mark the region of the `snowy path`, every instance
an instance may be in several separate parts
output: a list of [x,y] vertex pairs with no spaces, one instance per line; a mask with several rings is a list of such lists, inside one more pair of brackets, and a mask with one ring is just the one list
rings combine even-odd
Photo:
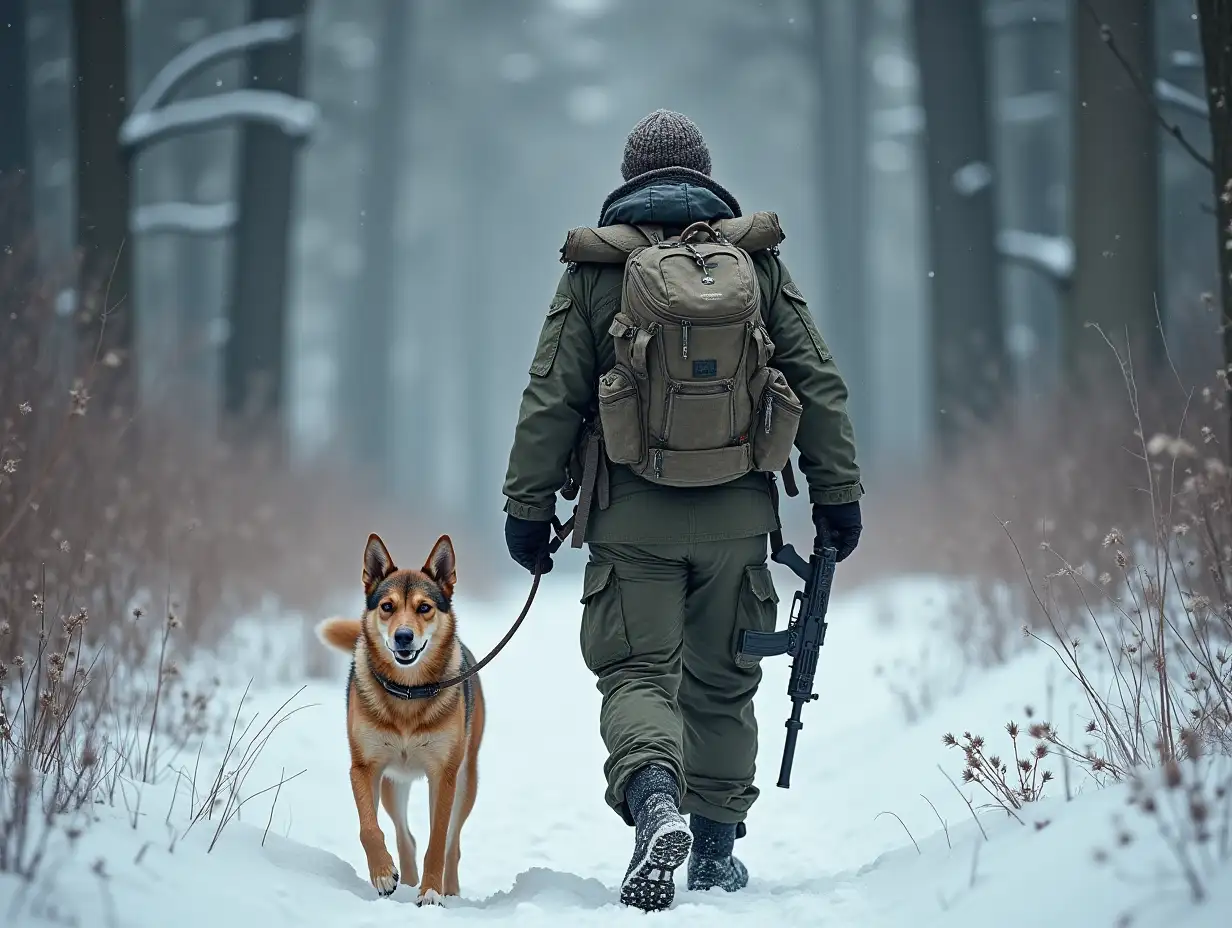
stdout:
[[[440,909],[416,909],[414,889],[403,886],[390,899],[378,899],[368,883],[348,781],[343,716],[344,664],[333,682],[311,684],[292,705],[319,704],[296,714],[277,731],[247,782],[248,794],[302,768],[307,771],[282,789],[265,844],[261,844],[272,793],[252,801],[206,855],[210,827],[198,827],[168,854],[171,786],[147,787],[135,829],[123,809],[105,809],[47,891],[87,906],[80,924],[129,928],[178,928],[321,926],[351,928],[478,919],[519,926],[632,924],[643,915],[617,906],[615,888],[629,858],[631,833],[603,804],[602,749],[596,726],[598,695],[577,651],[578,578],[553,575],[523,630],[484,674],[489,709],[477,804],[463,837],[462,898]],[[983,732],[998,749],[1010,717],[1023,723],[1023,703],[1045,704],[1046,664],[1040,657],[1021,660],[978,681],[961,697],[945,698],[920,724],[906,726],[875,666],[897,653],[912,654],[924,634],[928,584],[896,585],[893,629],[876,628],[868,596],[835,599],[819,674],[820,701],[808,705],[790,791],[774,787],[786,714],[787,660],[769,661],[757,705],[763,740],[759,782],[763,793],[737,850],[753,873],[749,890],[736,896],[685,892],[682,873],[675,908],[654,918],[662,925],[719,925],[948,926],[993,922],[1001,928],[1037,926],[1045,909],[1064,911],[1063,925],[1111,926],[1120,912],[1152,894],[1152,848],[1138,847],[1132,869],[1146,881],[1091,866],[1092,849],[1111,844],[1113,815],[1125,809],[1123,790],[1107,790],[1072,803],[1046,802],[1028,814],[1026,827],[991,812],[980,817],[992,840],[984,843],[966,807],[936,765],[957,778],[961,756],[940,743],[944,730]],[[517,607],[469,608],[460,596],[460,628],[480,655],[504,632]],[[1171,895],[1134,920],[1136,925],[1203,926],[1226,923],[1217,904],[1179,919],[1186,906],[1176,880]],[[422,850],[426,843],[426,787],[416,786],[411,796],[411,824]],[[266,718],[295,688],[283,687],[257,693],[250,704]],[[98,856],[106,860],[105,885],[88,870]],[[923,792],[948,822],[951,848]],[[776,574],[785,611],[792,578]],[[923,851],[919,855],[899,823],[885,811],[900,815]],[[0,912],[15,886],[0,879]],[[382,812],[381,823],[393,851],[393,832]],[[183,830],[182,799],[171,825]],[[1040,832],[1032,820],[1053,820]]]

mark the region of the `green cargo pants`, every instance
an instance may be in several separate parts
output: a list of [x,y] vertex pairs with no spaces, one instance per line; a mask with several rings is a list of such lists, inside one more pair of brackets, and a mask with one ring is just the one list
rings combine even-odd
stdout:
[[778,599],[766,561],[767,535],[684,544],[591,544],[582,593],[581,653],[601,692],[600,731],[609,755],[603,769],[607,779],[606,801],[630,826],[634,823],[624,801],[625,784],[641,766],[655,761],[672,770],[683,787],[682,810],[729,824],[743,821],[759,792],[753,785],[758,733],[752,701],[761,679],[759,661],[735,658],[739,629],[774,630]]

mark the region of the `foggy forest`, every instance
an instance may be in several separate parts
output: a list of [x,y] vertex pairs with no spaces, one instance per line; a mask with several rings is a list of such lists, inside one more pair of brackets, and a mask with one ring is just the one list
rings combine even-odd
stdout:
[[[687,115],[706,138],[716,183],[782,224],[777,249],[843,382],[861,488],[859,547],[838,565],[790,789],[774,786],[799,656],[763,656],[756,667],[757,797],[734,849],[750,875],[741,892],[687,889],[681,863],[668,924],[1035,925],[1215,927],[1232,900],[1232,0],[0,0],[0,923],[7,926],[390,925],[435,915],[522,925],[622,924],[633,830],[605,805],[609,670],[595,664],[596,554],[563,542],[540,576],[510,558],[507,478],[561,283],[576,269],[562,255],[569,230],[598,226],[633,127],[658,108]],[[435,912],[436,780],[396,802],[368,795],[402,873],[382,888],[349,740],[375,607],[371,533],[397,564],[435,578],[482,670],[484,737],[458,890]],[[736,623],[755,595],[794,634],[801,576],[775,557],[767,590],[742,588]],[[782,535],[808,558],[819,500],[797,464],[798,493],[779,500]],[[619,564],[623,646],[675,615],[646,615]],[[331,652],[321,622],[337,615],[362,630],[353,656]],[[444,535],[456,560],[456,595],[433,566]],[[563,523],[578,500],[555,499]]]

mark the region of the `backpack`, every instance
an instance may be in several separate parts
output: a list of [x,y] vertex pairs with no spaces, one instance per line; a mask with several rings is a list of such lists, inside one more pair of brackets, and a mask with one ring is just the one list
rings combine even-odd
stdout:
[[562,251],[562,260],[624,262],[620,308],[607,331],[614,340],[616,364],[598,378],[598,423],[606,458],[655,483],[680,487],[710,486],[729,482],[751,471],[774,472],[786,469],[804,407],[781,372],[769,364],[775,351],[764,322],[761,290],[750,252],[778,245],[783,236],[774,213],[765,212],[712,223],[696,221],[677,235],[665,238],[657,227],[624,225],[572,230]]

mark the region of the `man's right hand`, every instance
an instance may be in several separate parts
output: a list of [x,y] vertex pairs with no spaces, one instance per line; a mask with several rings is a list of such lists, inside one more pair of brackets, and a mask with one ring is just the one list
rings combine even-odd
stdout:
[[541,573],[546,574],[552,570],[553,562],[549,552],[551,521],[524,520],[507,514],[505,529],[505,539],[510,556],[517,563],[533,575],[538,563],[542,566]]

